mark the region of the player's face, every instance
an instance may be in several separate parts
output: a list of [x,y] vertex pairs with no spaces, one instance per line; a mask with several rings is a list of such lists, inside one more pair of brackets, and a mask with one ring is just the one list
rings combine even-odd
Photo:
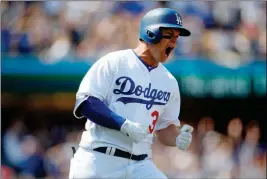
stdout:
[[179,30],[175,29],[162,29],[162,39],[156,44],[150,45],[150,51],[152,56],[158,61],[162,63],[166,61],[176,46],[178,37],[179,37]]

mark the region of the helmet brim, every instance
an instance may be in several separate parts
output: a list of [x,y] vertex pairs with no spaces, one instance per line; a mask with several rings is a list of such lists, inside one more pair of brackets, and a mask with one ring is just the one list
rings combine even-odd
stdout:
[[177,25],[167,24],[161,24],[160,23],[159,28],[171,28],[178,29],[180,32],[179,36],[190,36],[191,34],[191,32],[185,28],[181,26]]

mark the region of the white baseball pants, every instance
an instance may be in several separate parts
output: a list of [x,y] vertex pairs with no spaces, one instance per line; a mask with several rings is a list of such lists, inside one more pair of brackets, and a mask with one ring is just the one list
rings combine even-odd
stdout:
[[70,168],[69,179],[87,179],[92,178],[96,179],[103,178],[111,178],[122,179],[120,178],[129,179],[150,179],[148,178],[155,179],[168,179],[154,164],[151,159],[147,159],[140,161],[136,161],[124,158],[114,156],[101,153],[96,151],[90,150],[86,150],[80,147],[79,147],[73,158],[71,160],[70,164]]

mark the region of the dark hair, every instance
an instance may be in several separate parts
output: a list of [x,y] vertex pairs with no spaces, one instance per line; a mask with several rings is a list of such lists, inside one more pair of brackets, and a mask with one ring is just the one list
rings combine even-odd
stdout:
[[255,128],[259,128],[259,124],[258,121],[254,120],[250,121],[246,126],[246,131],[251,130],[251,129],[257,127]]

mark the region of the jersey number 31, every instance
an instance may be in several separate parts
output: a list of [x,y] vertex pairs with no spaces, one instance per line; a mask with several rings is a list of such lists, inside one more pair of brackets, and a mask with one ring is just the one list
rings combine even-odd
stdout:
[[149,125],[149,133],[151,134],[154,130],[154,129],[159,117],[159,115],[158,111],[155,111],[151,113],[151,116],[154,117],[154,120],[153,120],[151,125]]

